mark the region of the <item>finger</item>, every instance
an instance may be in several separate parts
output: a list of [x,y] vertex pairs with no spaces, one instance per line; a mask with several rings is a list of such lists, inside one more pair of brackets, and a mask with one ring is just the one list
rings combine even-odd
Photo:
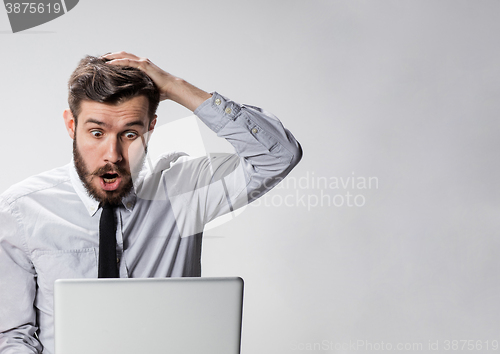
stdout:
[[136,60],[140,59],[139,57],[133,54],[122,51],[120,52],[109,53],[103,56],[101,57],[109,60],[118,59],[132,59]]
[[137,60],[129,59],[113,59],[105,63],[107,64],[123,66],[128,66],[135,67],[137,68],[139,64]]
[[133,59],[123,58],[125,59],[114,59],[107,62],[106,63],[106,64],[122,66],[127,66],[136,68],[141,70],[147,74],[149,75],[154,74],[149,72],[149,68],[151,63],[146,59],[145,58]]

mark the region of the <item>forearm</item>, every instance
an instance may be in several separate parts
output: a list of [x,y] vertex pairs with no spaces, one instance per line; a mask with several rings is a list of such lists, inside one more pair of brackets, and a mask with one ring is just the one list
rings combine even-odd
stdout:
[[214,92],[214,97],[200,105],[195,114],[212,130],[232,144],[239,156],[248,159],[256,169],[272,171],[278,173],[286,169],[291,165],[295,166],[299,161],[302,155],[302,151],[300,145],[294,137],[281,123],[275,116],[257,107],[241,105]]
[[13,329],[9,331],[0,333],[0,353],[3,354],[33,354],[33,353],[37,354],[42,352],[42,347],[38,340],[35,338],[34,334],[36,330],[36,327],[29,325],[25,325],[20,327]]
[[[280,121],[271,114],[264,111],[259,108],[245,105],[240,105],[215,93],[213,97],[199,106],[195,113],[208,127],[232,144],[240,160],[240,175],[244,173],[248,199],[241,201],[241,196],[237,189],[229,192],[229,197],[233,199],[239,196],[239,200],[234,202],[239,204],[252,201],[273,187],[288,174],[295,165],[300,161],[302,154],[300,145],[290,132],[284,128]],[[213,166],[215,172],[214,177],[215,181],[230,172],[225,170],[232,167],[228,161],[225,165]]]
[[211,94],[204,91],[198,88],[184,80],[180,78],[173,78],[170,82],[166,89],[168,99],[169,99],[185,107],[194,112],[204,101],[211,97]]
[[34,335],[37,329],[35,324],[36,320],[35,310],[33,306],[33,302],[35,294],[35,281],[33,276],[21,269],[15,264],[6,260],[5,249],[0,247],[1,256],[0,263],[2,274],[0,280],[0,295],[1,300],[0,309],[0,354],[42,353],[42,346],[38,340]]

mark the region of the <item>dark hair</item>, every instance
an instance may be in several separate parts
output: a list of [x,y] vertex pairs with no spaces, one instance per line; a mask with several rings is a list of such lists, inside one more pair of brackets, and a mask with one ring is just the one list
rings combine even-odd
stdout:
[[160,95],[157,87],[148,75],[137,68],[105,64],[108,60],[101,58],[91,56],[87,56],[81,60],[71,76],[68,83],[69,92],[68,101],[70,109],[76,121],[79,114],[81,101],[85,100],[89,100],[102,103],[107,103],[118,104],[139,95],[143,95],[147,98],[149,103],[148,112],[149,120],[153,119],[159,103]]

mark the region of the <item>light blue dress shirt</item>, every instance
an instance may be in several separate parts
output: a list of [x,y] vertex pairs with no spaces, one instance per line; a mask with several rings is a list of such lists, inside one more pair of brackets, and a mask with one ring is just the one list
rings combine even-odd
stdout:
[[[217,217],[244,205],[265,193],[286,176],[301,158],[301,148],[290,132],[272,115],[256,107],[240,105],[214,92],[213,97],[206,101],[194,112],[207,126],[234,146],[236,154],[216,154],[195,158],[176,152],[163,155],[151,168],[147,163],[134,182],[134,190],[122,200],[122,205],[117,208],[117,249],[120,277],[177,277],[201,275],[201,245],[203,226]],[[0,198],[0,354],[53,353],[54,344],[53,321],[53,283],[58,278],[97,278],[98,228],[101,211],[99,203],[87,194],[72,163],[30,178],[11,187]]]

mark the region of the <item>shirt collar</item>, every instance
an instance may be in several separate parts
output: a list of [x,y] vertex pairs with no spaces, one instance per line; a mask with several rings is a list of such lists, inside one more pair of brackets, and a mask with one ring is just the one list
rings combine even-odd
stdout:
[[[74,163],[74,159],[72,157],[70,165],[70,177],[72,185],[78,195],[82,201],[87,211],[91,217],[98,211],[101,203],[89,195],[78,174]],[[137,197],[133,187],[131,192],[122,198],[122,204],[128,211],[132,211],[136,203]]]

